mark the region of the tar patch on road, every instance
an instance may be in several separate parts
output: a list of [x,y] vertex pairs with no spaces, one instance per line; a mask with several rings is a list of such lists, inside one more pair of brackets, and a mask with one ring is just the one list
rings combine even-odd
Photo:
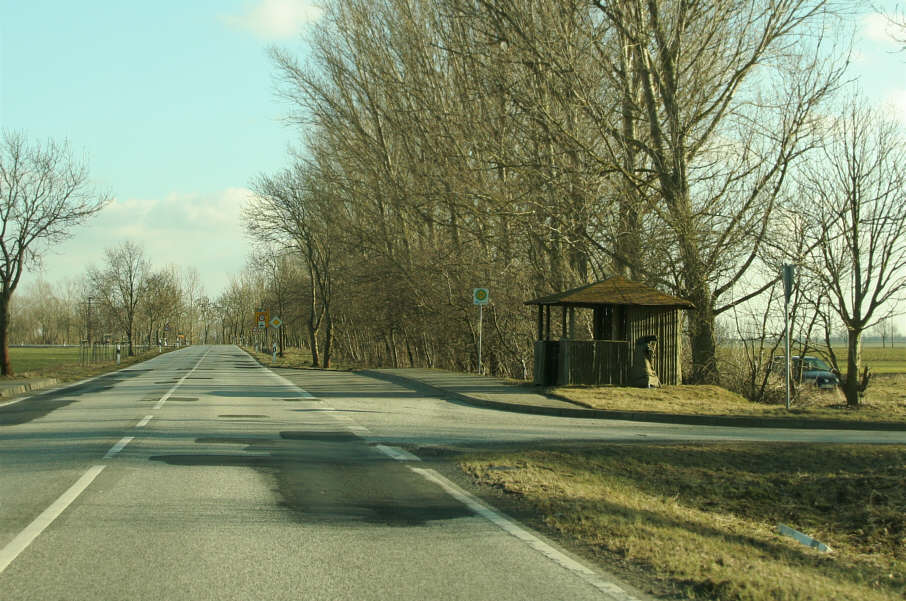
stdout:
[[243,437],[206,437],[195,439],[198,444],[246,444],[246,451],[266,451],[271,455],[247,455],[243,453],[219,454],[215,452],[153,456],[150,460],[182,467],[240,467],[253,469],[269,477],[278,503],[290,511],[295,521],[302,524],[342,527],[361,527],[365,525],[400,527],[424,527],[433,522],[472,517],[473,513],[461,503],[448,495],[443,490],[408,470],[406,466],[369,447],[365,442],[347,431],[285,431],[280,433],[280,440]]
[[359,437],[350,432],[344,431],[314,431],[309,430],[305,431],[286,431],[280,432],[281,438],[285,440],[294,440],[313,441],[333,443],[346,443],[359,440]]
[[[278,386],[261,386],[251,390],[243,386],[238,386],[233,390],[215,390],[208,393],[212,396],[217,396],[231,398],[242,398],[261,397],[274,398],[280,396],[284,398],[287,393],[286,387]],[[302,398],[302,392],[297,395]]]
[[244,438],[217,437],[201,437],[194,440],[198,444],[229,444],[251,446],[272,443],[275,441],[268,439]]
[[224,418],[252,418],[257,419],[270,417],[262,414],[222,414],[217,417]]

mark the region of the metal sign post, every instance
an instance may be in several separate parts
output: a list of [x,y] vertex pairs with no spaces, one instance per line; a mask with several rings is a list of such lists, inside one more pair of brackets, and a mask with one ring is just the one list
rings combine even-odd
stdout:
[[794,265],[783,265],[782,277],[783,281],[785,302],[784,304],[785,326],[785,346],[786,378],[786,410],[791,408],[791,372],[789,306],[793,288],[794,270]]
[[478,373],[482,375],[482,333],[483,311],[483,306],[489,303],[489,292],[487,288],[473,288],[473,304],[474,304],[479,306],[479,316],[478,333],[479,337],[478,352]]

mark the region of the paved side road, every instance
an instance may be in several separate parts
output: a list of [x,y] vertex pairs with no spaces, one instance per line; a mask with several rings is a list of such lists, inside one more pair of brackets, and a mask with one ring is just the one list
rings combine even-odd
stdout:
[[495,511],[392,441],[417,436],[418,422],[443,439],[451,422],[482,440],[523,440],[541,437],[552,418],[515,415],[509,420],[496,419],[500,413],[451,403],[401,387],[353,374],[297,371],[290,379],[263,368],[235,346],[190,347],[100,378],[80,389],[45,395],[0,410],[0,600],[117,599],[403,599],[598,599],[628,601],[647,598]]
[[701,426],[723,426],[745,428],[777,428],[906,432],[906,423],[869,423],[844,420],[780,418],[736,416],[710,416],[592,409],[561,399],[536,392],[529,388],[514,385],[493,377],[434,369],[412,368],[362,370],[357,373],[411,387],[477,407],[532,414],[576,418],[696,425]]

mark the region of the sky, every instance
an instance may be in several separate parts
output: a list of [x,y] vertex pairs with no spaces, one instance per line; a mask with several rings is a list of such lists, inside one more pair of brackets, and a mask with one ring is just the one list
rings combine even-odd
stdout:
[[[94,187],[111,195],[115,201],[44,256],[42,276],[51,283],[82,275],[89,265],[101,266],[104,249],[128,240],[141,244],[156,269],[171,264],[197,267],[207,294],[215,298],[244,267],[251,248],[241,225],[240,208],[248,201],[250,181],[260,173],[273,173],[289,164],[287,149],[298,139],[298,132],[280,122],[289,108],[275,96],[275,70],[266,52],[272,44],[301,51],[300,31],[321,13],[308,3],[289,0],[240,1],[206,0],[105,1],[0,0],[0,127],[24,132],[31,140],[68,139],[75,156],[86,159]],[[38,274],[31,272],[21,285],[26,285]]]
[[[95,187],[114,196],[111,204],[43,257],[43,271],[29,273],[22,285],[40,276],[53,283],[81,276],[89,266],[102,264],[104,250],[127,240],[141,244],[156,269],[171,264],[196,267],[208,296],[217,297],[244,268],[251,248],[242,228],[241,210],[250,197],[249,184],[258,174],[275,172],[289,165],[288,150],[300,134],[280,121],[289,109],[275,95],[275,69],[266,52],[272,44],[303,54],[302,32],[320,17],[321,11],[309,0],[157,0],[150,2],[95,0],[0,0],[0,128],[22,131],[32,140],[68,139],[76,156],[86,158]],[[851,73],[868,96],[906,125],[906,53],[898,52],[882,16],[874,13],[867,8],[851,17],[856,34]],[[897,2],[873,2],[883,10],[894,11]]]

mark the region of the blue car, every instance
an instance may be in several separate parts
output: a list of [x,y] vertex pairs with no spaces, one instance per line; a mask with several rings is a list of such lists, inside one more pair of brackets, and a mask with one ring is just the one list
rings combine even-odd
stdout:
[[[812,356],[792,356],[791,374],[796,378],[800,377],[801,369],[801,380],[806,383],[810,383],[821,389],[833,389],[840,385],[839,379],[830,366],[822,359]],[[785,368],[785,357],[776,355],[773,359],[773,372],[782,375]]]

